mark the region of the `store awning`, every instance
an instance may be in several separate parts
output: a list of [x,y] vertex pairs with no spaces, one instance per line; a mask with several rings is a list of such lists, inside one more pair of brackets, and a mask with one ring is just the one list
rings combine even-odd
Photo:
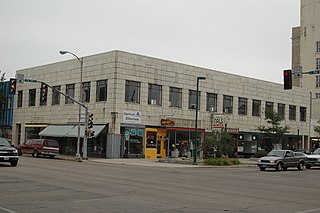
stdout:
[[[93,126],[92,130],[96,133],[94,133],[94,137],[97,137],[106,126],[107,125],[93,125]],[[78,125],[74,125],[72,129],[67,133],[66,137],[77,137],[78,135]],[[84,126],[80,126],[80,137],[83,138],[84,136]]]
[[[77,137],[78,135],[78,125],[49,125],[43,130],[38,134],[41,136],[60,137]],[[93,126],[92,130],[95,131],[94,137],[97,137],[106,126],[107,125],[93,125]],[[80,126],[80,137],[83,138],[84,136],[84,126]]]
[[72,129],[74,125],[49,125],[43,130],[39,133],[40,136],[44,136],[59,137],[66,137],[67,133]]

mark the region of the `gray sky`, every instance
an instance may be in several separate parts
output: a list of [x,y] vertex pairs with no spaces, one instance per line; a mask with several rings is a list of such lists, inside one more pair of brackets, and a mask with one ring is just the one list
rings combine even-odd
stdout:
[[291,28],[300,25],[300,0],[294,0],[129,0],[29,0],[25,1],[11,0],[0,0],[0,70],[6,73],[6,78],[14,77],[16,70],[72,59],[71,55],[59,55],[58,50],[69,50],[80,57],[115,50],[120,50],[221,71],[279,83],[282,83],[282,70],[291,67]]

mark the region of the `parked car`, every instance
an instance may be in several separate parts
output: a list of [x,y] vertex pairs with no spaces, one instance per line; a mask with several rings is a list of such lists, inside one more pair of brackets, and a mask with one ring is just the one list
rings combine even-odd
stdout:
[[16,167],[18,163],[18,154],[17,150],[13,147],[11,145],[5,138],[0,138],[0,162],[9,162],[11,166]]
[[268,168],[274,168],[278,171],[287,170],[287,168],[292,167],[297,167],[298,170],[303,170],[304,167],[307,160],[307,158],[305,155],[299,156],[304,153],[294,153],[293,151],[289,150],[273,150],[267,154],[267,156],[262,157],[258,159],[258,164],[257,164],[261,171],[265,171],[267,167]]
[[19,145],[18,147],[18,151],[19,155],[26,154],[32,154],[34,158],[35,157],[39,157],[41,154],[43,157],[50,156],[48,157],[53,158],[57,155],[59,155],[59,144],[56,140],[46,139],[29,139],[24,143]]
[[312,151],[314,150],[310,149],[298,149],[294,151],[297,152],[302,152],[308,155],[312,154]]
[[315,150],[312,154],[307,156],[308,157],[308,161],[306,165],[307,170],[308,169],[311,169],[311,167],[316,166],[320,166],[320,148],[319,148]]

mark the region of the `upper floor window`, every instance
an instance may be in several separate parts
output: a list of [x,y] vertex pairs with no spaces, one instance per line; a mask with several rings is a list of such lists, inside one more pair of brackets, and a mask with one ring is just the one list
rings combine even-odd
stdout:
[[154,84],[149,84],[148,89],[148,104],[154,105],[158,105],[161,106],[162,104],[162,86]]
[[207,93],[207,104],[206,108],[207,108],[206,110],[210,112],[217,112],[217,94],[211,93]]
[[241,115],[247,115],[247,104],[248,100],[247,98],[239,97],[238,100],[238,114]]
[[278,103],[278,109],[277,113],[280,118],[283,119],[285,118],[285,104]]
[[36,96],[36,89],[30,89],[29,92],[29,99],[28,106],[35,106]]
[[140,85],[141,83],[139,82],[126,80],[125,91],[125,102],[141,103],[140,102]]
[[320,58],[316,58],[316,70],[320,70]]
[[274,103],[272,102],[268,102],[267,100],[265,108],[265,112],[269,111],[272,112],[273,112],[273,107]]
[[61,90],[61,86],[53,86],[52,89],[52,105],[59,105],[60,103],[60,94],[61,93],[57,92]]
[[84,82],[82,85],[82,102],[88,102],[86,103],[90,102],[90,82]]
[[316,93],[316,99],[320,99],[320,93]]
[[316,87],[320,87],[320,76],[318,74],[316,77]]
[[316,41],[316,53],[320,53],[320,41]]
[[97,81],[97,85],[96,100],[97,102],[102,101],[107,101],[107,80],[99,80],[101,81]]
[[182,89],[180,88],[170,87],[169,90],[169,107],[176,107],[181,108],[182,106]]
[[253,100],[252,105],[252,116],[261,116],[261,101],[259,100]]
[[[74,98],[75,90],[75,84],[69,84],[67,85],[66,86],[66,94],[73,98]],[[68,104],[73,104],[74,102],[70,99],[67,97],[65,97],[65,103]]]
[[300,107],[300,121],[306,121],[306,107]]
[[296,120],[296,106],[290,105],[289,106],[289,120]]
[[233,98],[232,96],[224,95],[223,98],[223,112],[228,114],[232,114],[233,112]]
[[[196,109],[197,103],[196,105],[197,100],[196,102],[197,95],[197,91],[193,90],[189,90],[189,107],[187,108],[192,109]],[[198,92],[198,110],[200,110],[200,94],[201,94],[199,90]]]
[[22,107],[23,95],[23,91],[18,91],[17,106],[18,107]]

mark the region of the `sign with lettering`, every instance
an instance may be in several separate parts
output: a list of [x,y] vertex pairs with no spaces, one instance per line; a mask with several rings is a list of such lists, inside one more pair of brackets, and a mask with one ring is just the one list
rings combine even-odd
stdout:
[[161,118],[160,124],[161,122],[161,126],[170,126],[171,127],[175,125],[175,122],[172,120],[167,118],[163,118],[162,120]]
[[137,111],[124,111],[123,114],[123,123],[129,123],[140,124],[141,122],[141,112]]
[[224,115],[213,115],[213,127],[220,127],[218,128],[224,127]]

